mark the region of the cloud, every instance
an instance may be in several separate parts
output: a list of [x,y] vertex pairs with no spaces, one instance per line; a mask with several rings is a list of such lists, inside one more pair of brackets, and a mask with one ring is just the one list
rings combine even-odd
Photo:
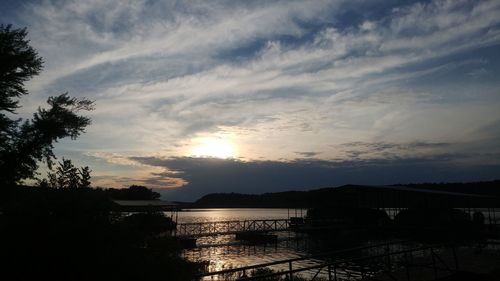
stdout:
[[142,165],[141,163],[131,160],[127,157],[116,153],[102,152],[86,152],[85,155],[88,156],[96,158],[105,159],[107,162],[120,165],[127,165],[138,166]]
[[321,153],[319,152],[295,152],[295,153],[304,157],[313,157],[318,155],[319,154]]
[[152,157],[133,157],[132,159],[141,163],[158,167],[165,167],[183,171],[183,176],[189,183],[181,188],[165,191],[159,190],[167,199],[193,201],[208,193],[222,192],[259,193],[293,190],[302,190],[347,184],[385,184],[421,182],[458,181],[469,181],[488,178],[493,179],[498,177],[499,165],[476,165],[467,167],[454,165],[449,161],[462,155],[436,155],[428,158],[415,158],[384,160],[380,159],[361,161],[328,161],[313,159],[300,159],[285,162],[275,161],[243,161],[232,159],[195,158],[186,157],[167,159],[163,159]]
[[372,142],[357,142],[344,143],[339,146],[341,150],[348,155],[346,159],[391,159],[405,157],[429,156],[439,154],[447,153],[451,146],[453,144],[441,142],[428,142],[418,141],[407,143]]
[[[186,170],[174,168],[180,161],[165,171],[164,165],[145,164],[145,159],[183,159],[195,139],[205,137],[228,137],[238,146],[239,156],[246,161],[268,160],[276,167],[282,162],[293,166],[296,157],[357,164],[372,161],[431,158],[437,155],[469,155],[459,161],[492,164],[491,156],[499,151],[493,140],[500,136],[495,130],[487,138],[483,129],[499,120],[498,82],[500,33],[500,3],[496,1],[429,1],[421,2],[337,1],[213,1],[94,1],[36,1],[17,6],[7,5],[13,12],[0,8],[17,26],[28,26],[31,42],[44,58],[47,65],[41,75],[29,83],[30,90],[36,94],[24,98],[20,116],[28,116],[48,95],[66,91],[76,96],[86,96],[96,100],[96,110],[91,113],[93,124],[77,143],[60,143],[61,150],[84,152],[100,177],[111,176],[118,182],[133,182],[133,177],[123,174],[136,168],[134,176],[155,186],[194,186]],[[234,166],[248,166],[238,162],[227,162]]]
[[[94,152],[92,153],[87,152],[85,155],[96,160],[104,160],[106,164],[111,164],[113,167],[112,171],[108,170],[106,174],[102,174],[102,171],[97,170],[97,175],[93,175],[92,182],[94,186],[113,187],[125,187],[134,184],[147,186],[151,188],[160,188],[162,189],[177,188],[184,186],[189,183],[182,177],[183,172],[170,169],[163,167],[137,161],[130,157],[115,153]],[[116,169],[117,164],[120,168]],[[102,165],[100,168],[103,169]]]

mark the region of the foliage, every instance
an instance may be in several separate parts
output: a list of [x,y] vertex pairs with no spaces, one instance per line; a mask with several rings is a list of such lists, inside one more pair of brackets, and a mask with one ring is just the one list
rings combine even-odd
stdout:
[[80,99],[70,97],[67,93],[48,98],[49,109],[39,108],[31,120],[12,119],[12,117],[19,105],[19,98],[23,95],[29,94],[23,84],[28,80],[39,73],[43,65],[43,61],[29,44],[26,29],[13,29],[11,25],[0,25],[0,184],[11,186],[20,183],[23,179],[34,178],[40,161],[45,161],[50,169],[55,158],[53,151],[53,144],[59,140],[68,137],[75,140],[91,122],[90,118],[79,115],[79,111],[88,111],[93,109],[93,102],[84,98]]
[[79,171],[80,178],[79,181],[79,187],[84,187],[82,188],[90,187],[91,184],[90,180],[91,178],[90,173],[92,172],[88,166],[84,166],[86,167],[81,167]]
[[117,200],[155,200],[160,198],[160,194],[151,190],[143,186],[133,185],[126,189],[115,189],[111,188],[107,190],[110,197]]
[[88,166],[82,167],[79,169],[72,164],[71,160],[63,158],[63,161],[57,163],[59,164],[54,173],[48,172],[48,180],[44,179],[39,181],[39,185],[43,187],[62,188],[85,188],[90,187],[91,182],[90,181],[91,177],[90,174],[91,170]]
[[137,213],[126,217],[123,221],[125,225],[133,229],[137,229],[148,232],[153,233],[162,233],[170,231],[176,229],[176,223],[172,221],[169,217],[165,217],[162,213]]
[[[131,227],[128,223],[110,220],[110,214],[113,210],[114,203],[109,199],[105,190],[100,189],[80,188],[58,189],[35,187],[19,187],[13,189],[7,203],[0,214],[0,258],[2,262],[2,280],[118,280],[193,280],[193,275],[201,270],[201,264],[186,261],[179,257],[180,245],[174,237],[160,237],[150,232],[150,228]],[[27,265],[26,261],[34,261]]]
[[[0,188],[0,259],[2,263],[2,280],[164,280],[190,280],[200,268],[198,264],[185,261],[178,256],[179,243],[172,239],[155,237],[151,230],[173,226],[166,219],[156,218],[141,221],[139,228],[111,219],[115,206],[109,197],[109,193],[101,189],[81,188],[90,186],[91,171],[88,167],[76,168],[69,160],[63,159],[40,187],[19,186],[22,180],[35,177],[40,161],[45,161],[51,171],[54,159],[53,144],[64,137],[77,138],[92,121],[87,117],[81,116],[79,112],[93,110],[93,102],[86,99],[73,98],[65,94],[48,98],[49,109],[39,108],[30,120],[12,119],[19,105],[19,98],[28,93],[23,84],[42,70],[42,60],[29,44],[26,29],[14,29],[9,25],[0,25],[0,186],[9,188]],[[131,189],[136,193],[145,194],[155,198],[155,193],[143,187]],[[60,188],[43,188],[43,186],[52,186]]]
[[43,62],[34,49],[29,45],[26,39],[27,33],[26,28],[22,29],[12,29],[12,25],[0,25],[0,111],[7,111],[13,113],[18,106],[18,102],[17,98],[28,93],[24,86],[24,82],[28,81],[32,76],[38,75],[42,68]]
[[[251,277],[258,277],[257,281],[258,280],[263,281],[298,281],[305,281],[310,279],[303,278],[300,274],[294,273],[291,279],[287,272],[282,271],[278,271],[265,267],[262,268],[257,268],[251,271]],[[324,281],[325,279],[320,277],[316,277],[314,280],[320,281]]]
[[[258,268],[253,270],[252,269],[251,276],[253,277],[271,275],[277,272],[269,268]],[[259,278],[259,280],[266,281],[279,281],[283,279],[279,276],[272,276],[270,277],[265,277]]]
[[[403,202],[411,206],[420,202],[426,202],[428,197],[432,197],[435,195],[428,194],[429,190],[454,192],[483,195],[486,196],[466,197],[466,201],[455,203],[461,207],[464,205],[492,205],[499,204],[500,192],[500,180],[492,181],[460,183],[448,183],[432,184],[428,183],[420,184],[413,184],[393,187],[398,190],[384,189],[379,189],[379,192],[370,192],[370,186],[349,185],[338,187],[314,189],[307,191],[291,191],[257,194],[219,193],[208,194],[197,200],[192,206],[200,208],[319,208],[342,207],[354,207],[363,206],[363,203],[371,204],[377,202],[384,202],[385,205],[399,205]],[[449,204],[461,200],[459,196],[440,197],[438,202]],[[412,190],[405,191],[408,186]],[[422,192],[416,191],[422,188]],[[409,201],[401,201],[404,199]]]

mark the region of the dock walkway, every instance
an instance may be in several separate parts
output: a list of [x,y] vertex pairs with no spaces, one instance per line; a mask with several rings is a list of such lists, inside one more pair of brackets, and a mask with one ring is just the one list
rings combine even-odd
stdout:
[[290,219],[265,219],[263,220],[245,220],[225,221],[221,221],[197,223],[181,223],[177,225],[175,235],[179,237],[198,237],[216,235],[225,235],[249,232],[260,232],[283,231],[288,230],[290,226]]
[[[333,281],[350,280],[402,280],[406,281],[433,280],[456,273],[460,269],[454,247],[449,247],[442,245],[411,247],[404,249],[393,248],[401,242],[389,242],[370,246],[348,249],[321,255],[291,259],[212,272],[208,272],[198,275],[196,280],[273,280],[285,276],[290,280],[306,272],[307,280],[318,280],[320,276],[325,280]],[[285,264],[286,270],[271,271],[259,276],[252,276],[252,272],[259,269],[272,267]],[[319,263],[306,266],[299,266],[296,262],[313,259],[323,260]],[[419,279],[423,271],[429,271],[431,279]],[[372,253],[365,256],[358,256],[361,250]]]

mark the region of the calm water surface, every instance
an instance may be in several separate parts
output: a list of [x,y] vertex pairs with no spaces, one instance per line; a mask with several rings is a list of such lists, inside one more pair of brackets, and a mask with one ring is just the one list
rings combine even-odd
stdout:
[[[223,235],[198,238],[197,243],[198,247],[194,249],[185,250],[182,255],[189,260],[196,261],[209,261],[209,271],[215,271],[288,259],[306,256],[325,251],[321,245],[317,245],[300,234],[284,231],[273,233],[278,235],[278,243],[272,244],[251,246],[242,244],[234,239],[234,235]],[[286,219],[289,217],[305,215],[305,210],[299,210],[277,209],[252,209],[193,209],[178,213],[178,222],[182,223],[245,220],[272,219]],[[323,261],[312,259],[308,259],[294,264],[294,268],[304,267],[318,264]],[[275,266],[270,268],[277,270],[285,270],[289,267],[285,264]],[[314,274],[317,272],[303,272],[302,275]],[[348,245],[339,245],[340,248],[348,247]],[[217,277],[206,280],[218,280]],[[324,276],[325,273],[319,276]]]
[[[290,209],[276,209],[236,208],[222,208],[218,209],[214,208],[215,209],[188,209],[178,213],[178,222],[181,223],[206,222],[222,221],[241,220],[277,219],[287,219],[289,215],[292,216],[300,216],[301,210]],[[305,210],[302,210],[302,215],[305,215]]]
[[[304,243],[291,232],[276,232],[279,242],[275,244],[254,246],[243,245],[234,239],[234,235],[223,235],[207,237],[202,237],[197,240],[198,249],[185,250],[183,254],[187,259],[195,261],[210,261],[209,270],[214,271],[256,264],[264,263],[278,260],[299,257],[304,255]],[[246,220],[273,219],[286,219],[290,216],[301,216],[306,214],[305,210],[285,209],[241,208],[236,209],[228,208],[221,208],[219,209],[191,209],[178,213],[178,223],[208,222],[223,221]]]
[[[308,256],[315,254],[321,253],[325,251],[324,245],[318,244],[314,241],[307,239],[301,234],[283,231],[274,233],[278,236],[278,243],[274,244],[262,245],[254,246],[244,245],[234,239],[234,235],[223,235],[199,238],[197,241],[198,248],[183,251],[183,256],[189,260],[196,261],[209,261],[208,271],[216,271],[294,258]],[[178,213],[178,223],[184,223],[226,221],[243,220],[276,219],[285,219],[296,216],[306,216],[305,210],[271,209],[254,209],[256,208],[238,209],[222,208],[220,209],[191,209]],[[319,264],[320,260],[309,259],[301,261],[293,266],[299,268]],[[279,265],[271,268],[277,270],[287,270],[287,265]],[[333,247],[337,249],[352,247],[344,244],[339,241],[339,245]],[[316,272],[303,272],[302,275],[314,275]],[[381,243],[380,242],[367,242],[367,245]],[[394,247],[408,247],[408,245],[397,245]],[[494,220],[500,220],[498,212]],[[206,280],[218,280],[215,276]],[[318,275],[325,277],[326,272]]]

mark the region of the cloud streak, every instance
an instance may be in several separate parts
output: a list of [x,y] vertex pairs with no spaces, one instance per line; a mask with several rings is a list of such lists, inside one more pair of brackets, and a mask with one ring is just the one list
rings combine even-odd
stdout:
[[329,161],[314,159],[299,159],[291,161],[242,161],[231,159],[192,158],[187,157],[167,159],[162,159],[151,157],[134,157],[133,160],[157,167],[165,167],[177,169],[184,171],[182,176],[190,182],[181,188],[168,190],[159,190],[166,198],[190,201],[195,200],[208,193],[225,192],[235,192],[256,194],[260,193],[293,190],[306,190],[314,188],[337,186],[345,184],[386,184],[420,182],[424,179],[435,182],[446,181],[470,181],[487,178],[491,179],[497,176],[498,163],[494,165],[477,165],[467,166],[453,165],[451,160],[465,156],[457,155],[435,155],[431,157],[397,159],[387,160],[383,159],[344,161]]
[[45,59],[46,67],[42,75],[29,83],[30,90],[38,94],[24,99],[24,115],[31,111],[49,95],[64,91],[96,100],[97,110],[92,113],[93,125],[77,144],[62,142],[61,151],[78,151],[97,165],[95,171],[108,184],[113,183],[107,175],[122,183],[133,180],[122,171],[136,167],[136,179],[153,186],[189,186],[193,184],[186,174],[172,175],[172,171],[187,172],[181,169],[165,170],[160,166],[146,164],[138,159],[184,159],[198,138],[228,138],[238,146],[236,158],[249,163],[265,161],[292,163],[297,157],[342,163],[407,159],[433,159],[441,155],[470,155],[453,161],[466,165],[497,162],[494,156],[500,152],[495,142],[500,136],[499,130],[483,131],[500,121],[498,90],[499,86],[500,6],[499,1],[361,1],[212,1],[94,1],[41,1],[8,8],[17,10],[4,13],[15,25],[28,27],[32,43]]

